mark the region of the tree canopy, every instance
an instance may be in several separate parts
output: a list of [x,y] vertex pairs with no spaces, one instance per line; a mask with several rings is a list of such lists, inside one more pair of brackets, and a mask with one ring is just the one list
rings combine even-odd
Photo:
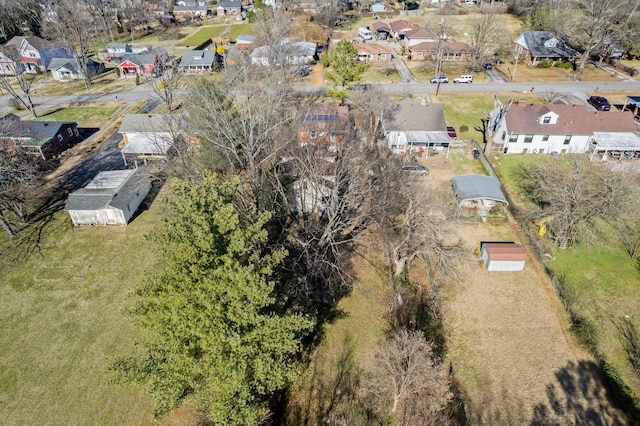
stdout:
[[358,60],[358,51],[354,45],[348,40],[341,40],[334,49],[330,50],[327,55],[328,63],[334,72],[333,79],[343,85],[359,80],[361,76],[367,69],[367,65]]
[[136,291],[137,299],[133,313],[148,334],[139,354],[117,362],[115,367],[125,378],[146,384],[157,403],[158,413],[166,412],[190,394],[216,424],[235,425],[256,424],[267,412],[266,403],[271,394],[287,385],[295,375],[294,360],[300,350],[300,340],[312,330],[314,323],[303,315],[286,310],[274,296],[279,266],[287,252],[283,249],[268,250],[265,244],[267,237],[265,226],[271,217],[269,213],[245,214],[233,204],[241,187],[238,179],[225,181],[211,175],[196,185],[178,184],[169,204],[173,215],[151,239],[158,249],[157,271]]

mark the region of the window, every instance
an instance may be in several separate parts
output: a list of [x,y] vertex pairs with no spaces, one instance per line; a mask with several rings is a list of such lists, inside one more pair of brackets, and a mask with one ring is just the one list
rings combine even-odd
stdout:
[[380,55],[380,59],[385,59],[387,58],[387,54],[385,53],[381,53]]
[[71,127],[70,127],[68,128],[67,129],[67,130],[69,137],[73,137],[73,131]]
[[419,51],[418,54],[419,57],[422,57],[423,55],[423,51]]
[[543,118],[543,123],[546,124],[550,123],[551,119],[551,117],[547,117],[549,116]]
[[570,143],[572,136],[573,135],[566,135],[564,140],[564,144],[566,145]]
[[76,127],[74,127],[74,133],[76,137],[79,136],[78,128]]
[[544,153],[544,149],[539,149],[538,154],[543,154]]
[[517,142],[518,136],[520,135],[516,134],[511,134],[509,138],[509,142]]
[[525,135],[524,142],[527,143],[531,143],[533,139],[533,135]]
[[58,142],[62,142],[63,140],[63,136],[60,134],[57,135]]
[[523,156],[524,155],[528,153],[528,149],[526,148],[524,148],[522,152]]
[[543,135],[542,137],[542,141],[548,141],[549,139],[549,135]]
[[316,131],[310,131],[310,138],[316,138],[317,136],[317,135]]
[[503,142],[506,138],[506,131],[503,131],[501,138],[501,139]]

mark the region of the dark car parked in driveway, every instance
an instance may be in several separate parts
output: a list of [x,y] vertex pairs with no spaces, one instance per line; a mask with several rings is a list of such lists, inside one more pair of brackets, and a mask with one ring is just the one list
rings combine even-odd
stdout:
[[608,111],[611,109],[611,105],[607,99],[603,97],[599,96],[592,96],[588,98],[587,102],[593,106],[596,110],[603,111]]
[[447,132],[449,137],[452,138],[457,138],[457,134],[455,128],[451,126],[447,126]]

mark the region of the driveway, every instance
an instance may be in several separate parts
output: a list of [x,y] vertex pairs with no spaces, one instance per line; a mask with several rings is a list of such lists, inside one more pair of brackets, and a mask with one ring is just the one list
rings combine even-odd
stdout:
[[416,80],[404,62],[400,59],[394,54],[392,58],[392,63],[396,69],[401,78],[402,83],[416,83]]

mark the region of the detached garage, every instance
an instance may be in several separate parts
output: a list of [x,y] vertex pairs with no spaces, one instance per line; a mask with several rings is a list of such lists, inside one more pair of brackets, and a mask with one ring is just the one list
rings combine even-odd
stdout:
[[142,167],[137,169],[106,171],[101,172],[87,185],[69,195],[65,208],[69,213],[74,225],[126,225],[151,189],[151,184],[148,175]]
[[487,271],[506,271],[511,272],[523,270],[526,262],[526,254],[523,246],[515,243],[482,243],[481,248],[481,257]]

